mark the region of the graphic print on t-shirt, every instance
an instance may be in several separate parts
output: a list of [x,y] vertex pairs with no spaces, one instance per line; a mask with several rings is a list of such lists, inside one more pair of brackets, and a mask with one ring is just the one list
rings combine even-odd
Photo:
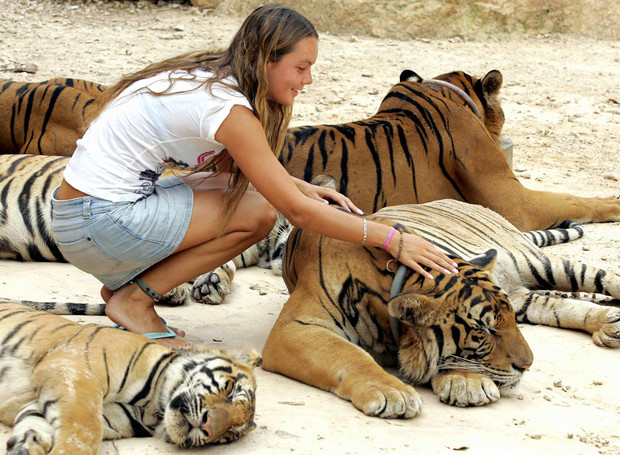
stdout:
[[139,173],[139,180],[141,181],[140,188],[135,190],[134,192],[141,195],[146,196],[151,194],[154,190],[155,183],[158,179],[161,173],[158,173],[152,170],[147,169]]
[[153,193],[155,184],[158,179],[165,169],[165,163],[159,163],[156,168],[156,170],[146,169],[139,173],[140,187],[133,192],[143,196],[147,196]]
[[215,150],[210,150],[212,151],[205,152],[199,155],[197,159],[197,161],[198,165],[199,165],[205,162],[207,158],[214,154],[215,152]]

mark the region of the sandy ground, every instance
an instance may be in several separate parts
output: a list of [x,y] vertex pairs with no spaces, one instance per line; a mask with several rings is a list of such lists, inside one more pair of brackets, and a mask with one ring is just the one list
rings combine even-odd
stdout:
[[[321,33],[319,61],[314,70],[314,83],[297,100],[294,125],[341,122],[370,117],[403,69],[410,68],[427,77],[458,69],[480,76],[495,68],[504,73],[503,104],[507,118],[504,134],[514,142],[514,166],[520,179],[530,188],[569,192],[586,196],[620,195],[620,42],[579,37],[553,36],[486,38],[474,42],[460,39],[398,41]],[[338,397],[257,368],[258,400],[255,431],[235,444],[204,449],[204,453],[221,454],[323,453],[328,454],[405,453],[439,454],[459,452],[477,454],[495,453],[499,448],[509,453],[620,454],[619,352],[594,346],[589,335],[544,327],[523,326],[522,330],[536,357],[533,367],[523,378],[519,398],[503,399],[488,407],[461,409],[441,404],[428,387],[417,387],[426,403],[421,415],[415,419],[390,421],[367,417]],[[156,7],[148,3],[97,3],[0,0],[0,77],[35,82],[57,76],[71,76],[109,84],[122,75],[157,60],[192,49],[226,45],[242,20],[176,5]],[[159,309],[171,324],[186,329],[189,340],[227,348],[261,347],[287,296],[282,280],[264,269],[252,268],[238,272],[231,294],[220,307],[204,307],[193,302],[175,309]],[[98,281],[66,264],[0,262],[1,296],[19,299],[98,302]],[[553,247],[554,252],[620,273],[620,223],[586,225],[586,238],[569,245]],[[102,444],[101,454],[163,454],[181,451],[156,439],[130,439]],[[6,70],[26,63],[38,66],[36,74],[14,73]],[[0,446],[8,439],[9,429],[0,425]],[[267,294],[249,288],[257,283]]]

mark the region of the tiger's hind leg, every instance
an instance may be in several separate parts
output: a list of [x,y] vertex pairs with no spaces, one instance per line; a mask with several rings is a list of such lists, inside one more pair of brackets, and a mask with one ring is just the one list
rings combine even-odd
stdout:
[[592,334],[593,342],[599,346],[616,348],[620,347],[620,300],[610,300],[604,304],[599,304],[588,299],[583,299],[574,294],[557,294],[544,291],[524,291],[514,293],[509,296],[515,310],[516,318],[520,322],[539,324],[555,327],[581,330]]
[[192,299],[196,302],[217,305],[221,304],[226,296],[231,293],[231,284],[237,269],[258,265],[259,267],[271,269],[274,274],[282,276],[282,256],[286,242],[293,226],[278,211],[276,222],[270,232],[264,239],[248,248],[232,260],[220,267],[199,277],[194,280],[191,292]]
[[84,359],[84,354],[78,349],[74,351],[62,349],[52,351],[41,361],[37,365],[32,375],[34,387],[37,392],[36,398],[21,409],[15,419],[13,435],[6,444],[12,446],[11,455],[36,454],[66,454],[95,455],[101,442],[103,430],[102,415],[103,392],[101,381],[93,375]]
[[[620,347],[620,275],[598,268],[542,252],[539,258],[545,267],[545,271],[536,275],[530,272],[521,271],[524,287],[508,294],[515,310],[517,321],[585,331],[591,334],[595,343],[600,346]],[[576,293],[590,293],[600,297],[593,299],[585,298]],[[602,296],[612,297],[607,303],[599,304]]]

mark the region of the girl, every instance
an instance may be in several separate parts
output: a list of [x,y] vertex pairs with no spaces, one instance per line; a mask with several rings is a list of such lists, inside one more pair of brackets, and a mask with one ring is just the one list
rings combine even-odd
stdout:
[[[318,34],[307,19],[291,8],[273,4],[257,8],[244,22],[227,49],[220,52],[195,52],[163,61],[124,78],[101,96],[99,112],[86,131],[64,172],[64,179],[52,198],[53,231],[58,245],[66,260],[101,280],[107,316],[118,325],[175,349],[190,348],[182,332],[169,329],[155,311],[154,301],[176,286],[220,266],[266,236],[275,222],[277,208],[292,224],[334,238],[386,249],[397,260],[423,274],[422,264],[447,273],[456,272],[454,263],[419,236],[399,233],[388,226],[368,221],[327,205],[330,200],[350,212],[362,213],[348,198],[333,190],[319,187],[291,177],[277,160],[291,116],[293,101],[304,87],[312,82],[311,69],[318,54]],[[194,170],[190,175],[158,178],[168,164]],[[218,169],[215,173],[203,172],[206,167]]]

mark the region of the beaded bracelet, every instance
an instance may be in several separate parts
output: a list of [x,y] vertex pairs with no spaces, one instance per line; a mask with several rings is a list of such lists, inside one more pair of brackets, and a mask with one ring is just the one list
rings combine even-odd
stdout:
[[154,291],[137,277],[136,277],[129,283],[133,282],[137,284],[142,291],[146,294],[153,300],[158,303],[161,300],[162,296]]
[[403,234],[399,229],[398,231],[400,235],[399,242],[399,248],[397,254],[398,255],[394,258],[389,260],[386,264],[386,270],[391,273],[394,274],[395,272],[390,269],[390,263],[393,262],[398,264],[402,250],[403,246]]
[[396,230],[394,227],[392,227],[382,247],[382,249],[386,250]]
[[398,231],[400,235],[399,238],[399,246],[397,254],[396,258],[395,256],[395,261],[398,262],[400,258],[403,246],[403,234],[400,230]]
[[363,222],[363,240],[361,244],[363,246],[365,246],[367,238],[367,221],[364,217]]

